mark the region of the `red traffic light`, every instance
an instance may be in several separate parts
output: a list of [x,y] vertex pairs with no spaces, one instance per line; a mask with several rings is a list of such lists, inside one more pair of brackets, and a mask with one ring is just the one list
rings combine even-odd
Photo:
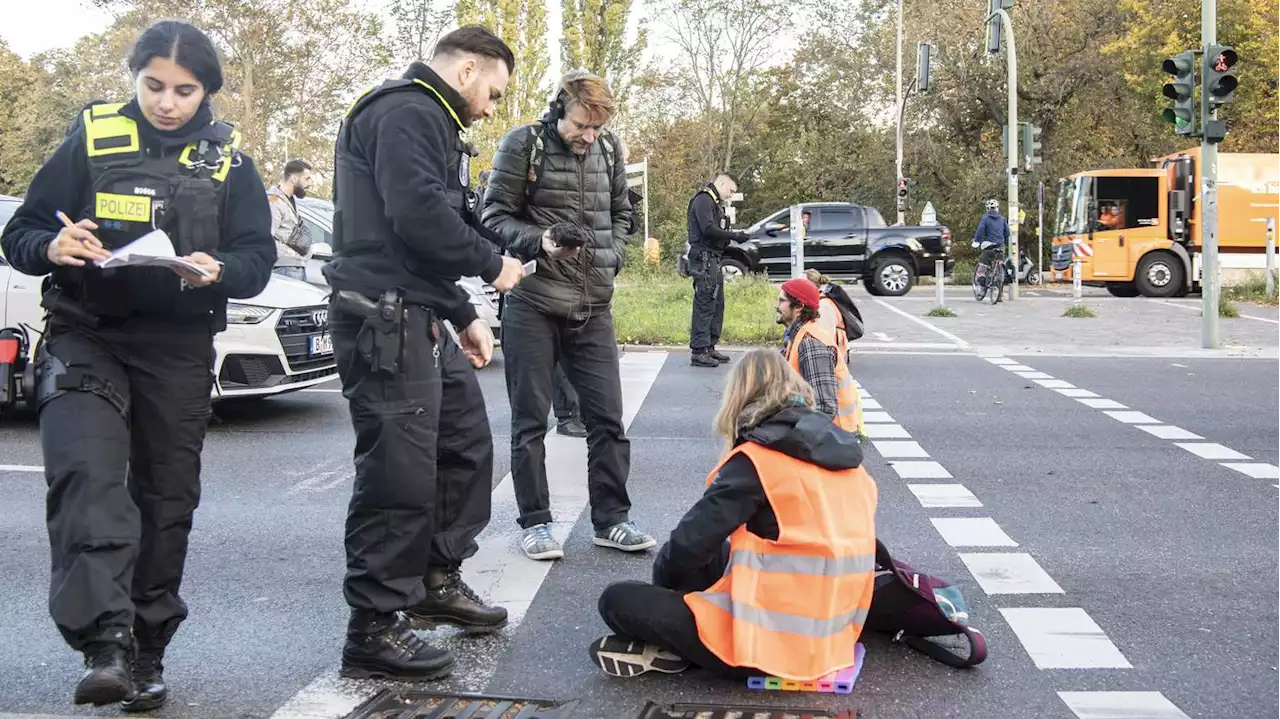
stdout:
[[1212,69],[1216,72],[1225,72],[1231,69],[1237,62],[1238,58],[1237,54],[1234,50],[1227,48],[1216,54],[1213,59],[1212,64]]

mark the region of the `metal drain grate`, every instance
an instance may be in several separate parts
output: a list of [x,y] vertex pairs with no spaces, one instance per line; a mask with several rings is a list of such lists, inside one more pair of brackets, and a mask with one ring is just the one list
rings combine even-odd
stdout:
[[679,703],[665,705],[649,702],[637,719],[817,719],[821,718],[838,719],[857,719],[858,715],[855,709],[847,709],[837,712],[814,708],[776,707],[751,705],[722,705]]
[[468,694],[444,694],[422,691],[384,689],[356,708],[346,719],[568,719],[579,703],[578,699],[565,702],[547,700]]

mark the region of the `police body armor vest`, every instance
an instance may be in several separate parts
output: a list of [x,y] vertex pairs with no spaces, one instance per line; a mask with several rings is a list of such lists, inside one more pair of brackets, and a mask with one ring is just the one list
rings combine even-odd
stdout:
[[396,92],[409,91],[423,92],[435,98],[452,118],[458,127],[448,159],[446,190],[449,205],[463,217],[473,216],[472,224],[478,224],[479,198],[470,188],[470,159],[475,153],[462,139],[463,124],[456,112],[435,88],[420,79],[393,79],[367,91],[353,103],[340,127],[335,145],[334,222],[332,249],[336,256],[352,256],[362,254],[388,252],[404,261],[410,270],[418,274],[420,259],[412,256],[404,249],[384,211],[384,202],[377,190],[371,166],[367,161],[351,152],[351,126],[357,115],[377,99]]
[[124,104],[95,104],[83,110],[83,131],[91,181],[91,205],[82,212],[100,227],[95,234],[107,248],[118,248],[157,228],[169,235],[179,256],[216,250],[220,242],[222,213],[227,177],[232,166],[237,164],[241,134],[225,122],[214,122],[217,140],[200,140],[188,144],[178,155],[155,155],[141,148],[137,123],[118,112]]

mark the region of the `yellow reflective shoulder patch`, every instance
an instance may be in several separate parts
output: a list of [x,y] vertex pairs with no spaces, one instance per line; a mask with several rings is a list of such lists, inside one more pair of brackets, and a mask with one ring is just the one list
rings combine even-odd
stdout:
[[144,196],[125,195],[105,193],[95,194],[94,213],[97,218],[133,222],[151,223],[151,198]]

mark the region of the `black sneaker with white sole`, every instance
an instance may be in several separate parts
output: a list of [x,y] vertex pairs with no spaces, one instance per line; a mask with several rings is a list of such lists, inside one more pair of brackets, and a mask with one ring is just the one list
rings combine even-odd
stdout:
[[638,529],[632,521],[624,521],[603,529],[596,530],[593,539],[595,545],[631,552],[642,551],[656,546],[656,540]]
[[689,669],[690,663],[673,653],[656,646],[614,635],[608,635],[592,643],[589,649],[590,659],[608,675],[625,678],[632,677],[651,671],[673,674]]

